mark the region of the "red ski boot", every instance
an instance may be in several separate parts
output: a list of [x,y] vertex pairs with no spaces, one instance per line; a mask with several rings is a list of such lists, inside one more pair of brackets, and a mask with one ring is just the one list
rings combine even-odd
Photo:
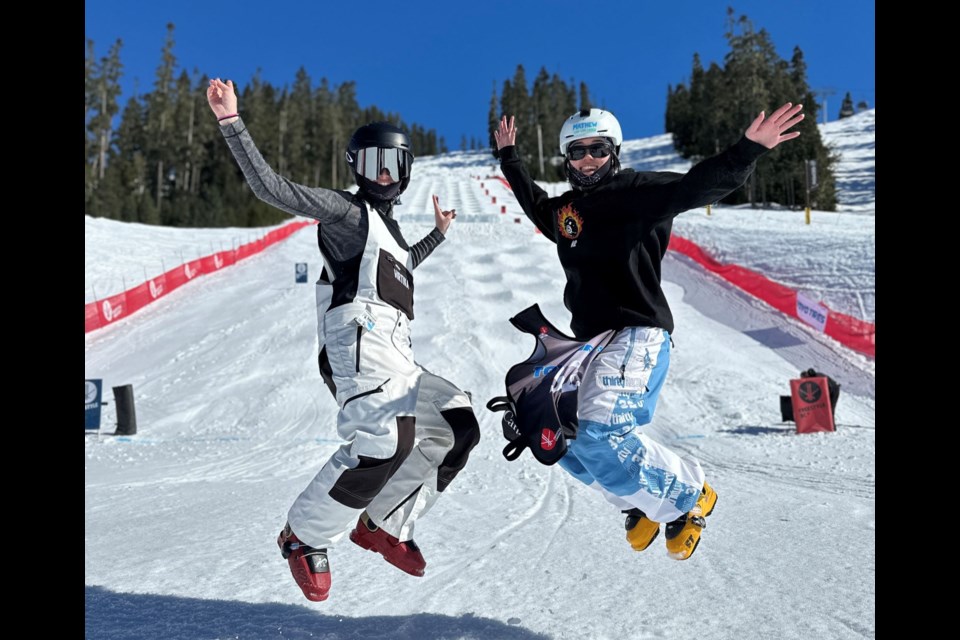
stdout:
[[362,548],[381,554],[386,561],[409,574],[419,577],[424,575],[426,563],[417,545],[412,539],[401,543],[397,538],[388,534],[372,522],[364,511],[360,517],[356,526],[350,533],[350,540]]
[[313,601],[322,601],[327,599],[331,585],[331,577],[326,549],[317,549],[303,544],[293,533],[290,527],[287,523],[277,539],[283,558],[287,559],[293,577],[307,599]]

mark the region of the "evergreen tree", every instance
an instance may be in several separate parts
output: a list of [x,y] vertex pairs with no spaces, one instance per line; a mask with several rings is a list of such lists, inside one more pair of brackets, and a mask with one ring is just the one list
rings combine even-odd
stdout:
[[168,225],[185,226],[193,223],[194,213],[194,199],[189,189],[195,162],[194,133],[197,117],[197,110],[193,100],[194,90],[190,76],[185,71],[181,71],[174,84],[169,140],[170,156],[167,160],[167,195],[169,202],[167,209]]
[[684,125],[688,130],[686,138],[693,141],[692,153],[694,157],[705,157],[712,154],[717,144],[716,139],[716,131],[720,124],[717,111],[702,107],[716,98],[716,93],[723,90],[722,86],[709,83],[698,53],[694,53],[692,70],[689,91],[687,98],[687,110]]
[[[836,210],[836,187],[833,170],[838,158],[824,145],[817,122],[818,106],[807,79],[806,68],[802,50],[795,46],[789,69],[792,85],[789,90],[793,95],[779,95],[777,104],[800,99],[805,111],[810,108],[804,120],[793,128],[802,135],[788,144],[779,146],[770,155],[770,160],[780,172],[781,189],[768,201],[778,202],[791,207],[806,206],[806,162],[812,161],[816,168],[816,188],[811,190],[811,206],[823,210]],[[788,186],[792,185],[796,197],[789,197]]]
[[806,206],[806,168],[808,161],[815,161],[817,186],[811,193],[811,205],[824,210],[834,210],[836,203],[832,166],[835,161],[823,143],[816,125],[816,102],[807,82],[806,67],[801,49],[795,47],[789,63],[778,57],[769,34],[764,30],[756,31],[746,15],[735,20],[731,8],[728,12],[727,40],[730,46],[722,68],[713,62],[705,73],[699,58],[695,53],[689,89],[682,84],[668,90],[665,125],[673,137],[675,147],[683,157],[696,161],[715,154],[739,140],[756,114],[789,101],[804,104],[806,117],[795,129],[802,135],[787,145],[779,146],[761,158],[744,188],[729,195],[724,201],[732,204],[746,202],[754,204],[776,202],[792,207]]
[[87,39],[85,53],[85,213],[89,213],[90,208],[87,204],[91,198],[94,186],[93,179],[93,160],[91,152],[94,147],[95,138],[90,126],[90,114],[96,99],[94,75],[95,63],[94,41]]
[[[121,92],[119,81],[122,74],[122,65],[119,58],[122,41],[118,39],[111,47],[107,55],[94,65],[86,83],[87,97],[85,101],[85,110],[89,117],[87,123],[87,159],[90,167],[87,184],[88,198],[92,198],[105,176],[107,162],[113,142],[112,122],[119,109],[117,99]],[[119,212],[112,208],[109,212],[96,207],[97,214],[109,217],[117,217]],[[89,46],[92,55],[92,40]]]
[[333,167],[338,177],[337,188],[346,188],[354,184],[354,180],[343,161],[344,153],[351,135],[358,128],[367,123],[361,121],[359,104],[356,99],[356,89],[355,82],[344,82],[337,88],[336,95],[337,130],[335,131],[336,149],[338,161],[334,163]]
[[[550,167],[549,160],[553,146],[549,139],[549,131],[556,126],[557,117],[556,110],[556,105],[551,103],[550,77],[545,67],[541,67],[534,81],[531,99],[534,110],[535,124],[535,131],[538,136],[535,152],[536,163],[533,165],[534,171],[532,172],[537,179],[544,179]],[[541,169],[541,152],[543,163],[543,169]]]
[[690,133],[693,123],[693,118],[691,114],[691,103],[688,88],[681,82],[674,88],[668,87],[668,96],[665,111],[665,130],[671,133],[674,147],[684,158],[692,158],[695,154],[691,148],[695,138]]
[[718,104],[722,116],[719,125],[720,133],[719,146],[723,148],[737,141],[746,127],[760,111],[772,104],[769,81],[773,64],[777,57],[772,43],[764,30],[755,31],[752,23],[745,15],[735,20],[732,8],[728,10],[728,29],[725,35],[731,48],[725,57],[725,74],[727,99]]
[[[501,115],[514,116],[518,132],[523,132],[517,143],[517,152],[523,158],[534,179],[553,180],[562,179],[562,160],[559,154],[559,133],[563,123],[568,116],[577,111],[577,85],[571,81],[569,86],[557,75],[549,76],[545,68],[541,68],[533,84],[532,91],[528,92],[523,67],[519,64],[513,79],[504,81],[498,109],[495,84],[491,101],[488,119],[490,148],[494,157],[499,157],[493,132],[497,129]],[[585,83],[580,84],[580,95],[588,100],[589,93]],[[541,139],[543,148],[543,172],[540,168],[540,147]]]
[[593,108],[593,105],[590,99],[589,94],[588,88],[585,82],[580,82],[579,88],[580,110],[587,110]]
[[572,82],[568,87],[558,75],[554,73],[547,88],[547,103],[550,107],[549,116],[545,119],[543,129],[543,139],[545,160],[547,165],[546,174],[542,179],[553,181],[561,181],[565,179],[562,167],[563,162],[559,147],[559,135],[564,122],[572,114],[577,111],[576,92]]
[[853,100],[851,96],[850,92],[847,92],[844,98],[840,109],[839,116],[840,119],[846,118],[855,115]]
[[123,112],[116,136],[116,155],[111,158],[108,164],[106,178],[111,191],[116,193],[119,200],[120,220],[150,224],[160,224],[150,192],[149,168],[146,157],[147,142],[146,109],[137,95],[129,98]]
[[[313,135],[317,149],[317,155],[315,171],[315,184],[332,188],[338,188],[335,172],[335,168],[343,159],[343,150],[336,146],[336,138],[338,117],[336,112],[335,97],[326,78],[322,78],[319,86],[315,92],[315,101],[317,114],[316,121],[316,128]],[[347,144],[344,140],[344,149]]]
[[162,224],[172,224],[175,220],[166,216],[167,211],[162,205],[162,201],[169,191],[169,176],[167,172],[175,152],[171,134],[174,109],[174,75],[176,60],[173,51],[174,42],[173,35],[175,26],[168,22],[166,39],[161,52],[161,61],[157,68],[153,91],[147,102],[147,116],[148,146],[146,150],[148,164],[154,169],[151,187],[155,200],[156,209],[160,213]]
[[312,81],[303,66],[298,69],[292,89],[287,98],[284,110],[286,115],[285,128],[283,132],[283,152],[280,154],[286,158],[287,173],[294,181],[304,184],[313,184],[311,167],[312,163],[311,140],[307,137],[313,105],[313,94]]
[[488,143],[492,151],[494,158],[499,158],[496,141],[493,133],[498,129],[500,119],[502,115],[498,107],[498,99],[496,87],[496,81],[494,81],[488,114],[488,126],[489,138]]

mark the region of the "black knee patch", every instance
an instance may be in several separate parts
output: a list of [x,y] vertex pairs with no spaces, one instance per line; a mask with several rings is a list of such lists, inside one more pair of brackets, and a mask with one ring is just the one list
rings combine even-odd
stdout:
[[390,458],[382,459],[360,456],[358,467],[343,472],[329,492],[330,497],[343,505],[356,509],[365,508],[379,493],[387,482],[391,478],[413,449],[415,437],[415,416],[399,416],[396,418],[398,427],[398,442],[396,451]]
[[440,412],[452,429],[455,442],[438,469],[438,491],[442,492],[456,476],[465,465],[472,449],[478,444],[480,437],[480,430],[479,425],[471,408],[458,408]]
[[333,375],[332,368],[330,364],[327,352],[325,345],[321,350],[318,357],[319,370],[323,381],[334,397],[336,399],[336,388],[333,379]]

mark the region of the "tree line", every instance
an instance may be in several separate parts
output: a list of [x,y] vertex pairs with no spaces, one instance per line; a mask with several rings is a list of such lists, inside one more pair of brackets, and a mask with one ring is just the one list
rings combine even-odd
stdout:
[[[125,221],[172,226],[222,227],[227,226],[266,226],[285,220],[286,214],[255,199],[231,155],[207,106],[206,91],[210,77],[179,70],[174,52],[174,26],[170,23],[151,91],[131,97],[119,111],[122,41],[117,40],[105,55],[97,60],[92,40],[85,43],[85,214]],[[361,107],[357,101],[355,81],[332,85],[323,77],[317,86],[301,66],[291,86],[275,87],[257,75],[243,88],[235,82],[245,123],[258,132],[258,147],[277,172],[297,182],[329,188],[347,188],[355,183],[342,159],[349,137],[356,128],[371,121],[389,121],[407,130],[417,156],[448,152],[444,138],[417,124],[406,124],[399,114],[386,112],[375,106]],[[118,126],[112,125],[119,114]]]
[[516,143],[516,149],[534,179],[554,182],[566,180],[563,170],[559,147],[559,136],[563,122],[576,111],[593,107],[587,84],[581,81],[578,87],[572,79],[568,85],[556,74],[551,75],[542,67],[529,89],[524,66],[518,65],[512,80],[505,80],[499,97],[494,83],[488,115],[489,138],[488,143],[495,158],[499,157],[493,131],[497,129],[500,118],[504,115],[513,116],[519,133]]
[[[132,96],[120,112],[121,40],[115,42],[104,57],[95,58],[93,41],[86,40],[85,69],[85,213],[119,220],[173,226],[265,226],[284,220],[287,215],[255,199],[227,148],[205,101],[209,77],[178,69],[174,51],[174,26],[170,23],[151,92]],[[667,87],[665,125],[680,156],[697,162],[736,142],[758,111],[801,100],[807,118],[797,126],[801,137],[766,154],[745,186],[724,199],[724,203],[781,204],[790,207],[805,207],[809,188],[810,206],[823,210],[836,209],[836,187],[832,169],[837,159],[822,142],[817,125],[817,101],[807,82],[803,52],[796,46],[789,63],[778,56],[768,32],[756,29],[745,15],[736,19],[729,8],[726,36],[730,49],[721,65],[713,63],[705,70],[698,54],[694,54],[690,81]],[[342,159],[351,132],[368,121],[387,120],[407,129],[417,156],[448,152],[444,138],[417,124],[406,124],[398,114],[358,105],[355,81],[332,85],[323,77],[317,86],[301,66],[291,86],[275,87],[256,74],[245,87],[237,86],[245,122],[259,133],[258,147],[277,172],[297,182],[331,188],[349,188],[354,182]],[[520,132],[516,147],[535,180],[565,181],[558,142],[560,129],[568,115],[594,106],[587,83],[566,82],[542,67],[530,86],[523,65],[518,65],[512,79],[505,80],[498,96],[495,80],[488,115],[488,144],[495,158],[498,154],[493,134],[503,113],[514,116]],[[480,149],[482,142],[461,138],[460,148]]]
[[746,15],[735,19],[732,9],[728,9],[726,37],[730,47],[721,66],[714,62],[705,70],[698,54],[694,54],[690,83],[668,88],[665,122],[666,131],[672,134],[675,148],[685,158],[695,161],[715,154],[738,140],[755,116],[762,110],[767,111],[789,101],[804,104],[805,119],[793,129],[801,132],[800,137],[771,151],[759,160],[755,171],[745,186],[724,199],[725,203],[778,204],[799,208],[807,205],[807,189],[810,188],[810,207],[831,211],[836,210],[836,188],[833,168],[837,159],[824,144],[817,126],[817,101],[807,82],[807,72],[802,50],[795,46],[789,63],[780,58],[768,33],[762,29],[757,32]]

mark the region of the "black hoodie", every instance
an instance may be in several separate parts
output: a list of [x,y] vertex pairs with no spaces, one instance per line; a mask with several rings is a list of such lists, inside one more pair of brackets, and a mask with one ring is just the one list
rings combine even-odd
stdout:
[[524,212],[545,236],[557,244],[558,255],[566,276],[564,303],[572,315],[571,328],[579,340],[588,339],[606,330],[635,326],[658,327],[673,332],[673,318],[661,287],[661,262],[669,242],[673,218],[682,212],[716,202],[745,183],[760,156],[769,149],[744,137],[726,150],[697,164],[685,174],[670,172],[642,172],[626,169],[585,190],[568,191],[553,199],[531,179],[513,145],[500,150],[501,168]]

